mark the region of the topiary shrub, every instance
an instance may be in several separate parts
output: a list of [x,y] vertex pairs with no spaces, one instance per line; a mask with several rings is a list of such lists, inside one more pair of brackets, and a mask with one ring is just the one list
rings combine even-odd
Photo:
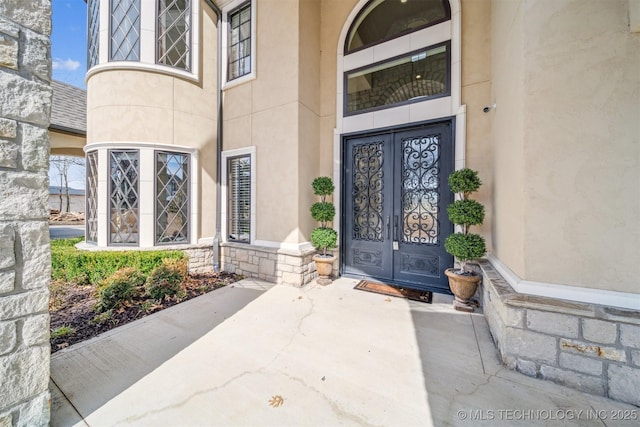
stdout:
[[329,202],[317,202],[312,205],[311,210],[312,217],[316,220],[322,223],[326,224],[334,218],[335,214],[335,208],[333,204]]
[[333,228],[318,227],[312,231],[311,239],[315,247],[320,248],[334,248],[336,244],[337,240],[337,233]]
[[484,206],[480,203],[474,200],[458,200],[447,207],[449,219],[454,223],[462,226],[463,230],[467,230],[469,226],[482,224],[484,220]]
[[96,306],[97,311],[102,312],[119,307],[130,301],[136,296],[140,294],[141,287],[145,282],[145,275],[137,269],[131,267],[127,267],[117,271],[107,278],[101,281],[97,287],[97,292],[98,302]]
[[470,226],[483,224],[484,216],[484,206],[476,201],[467,198],[471,193],[477,191],[482,183],[476,171],[466,168],[453,172],[449,177],[449,186],[458,199],[447,208],[448,215],[451,222],[460,226],[462,231],[450,235],[445,241],[445,250],[459,261],[460,269],[454,271],[459,274],[464,274],[466,265],[468,261],[484,256],[486,252],[486,246],[484,238],[477,234],[469,233]]
[[329,223],[333,220],[336,212],[333,204],[327,201],[327,196],[331,195],[335,189],[333,182],[330,177],[317,177],[312,183],[314,194],[321,197],[321,201],[313,204],[311,208],[311,214],[313,219],[320,222],[320,226],[312,231],[311,237],[311,241],[316,249],[321,250],[323,256],[327,256],[327,250],[336,247],[337,241],[337,235],[336,231],[329,227]]
[[469,194],[478,190],[482,183],[478,176],[477,171],[467,168],[455,171],[449,176],[448,181],[451,191],[455,193],[460,193],[463,195],[462,199],[467,199]]
[[183,259],[164,259],[161,264],[151,271],[145,283],[145,289],[148,295],[153,299],[160,300],[172,296],[180,294],[184,290],[182,284],[187,275],[187,261]]

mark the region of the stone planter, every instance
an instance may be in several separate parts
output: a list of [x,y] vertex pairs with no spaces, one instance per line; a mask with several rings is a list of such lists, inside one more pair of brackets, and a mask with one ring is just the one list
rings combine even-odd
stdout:
[[313,256],[313,257],[319,277],[318,283],[322,285],[329,285],[332,281],[330,277],[333,271],[333,264],[336,259],[336,257],[332,255],[323,255],[317,254]]
[[474,312],[474,304],[470,301],[476,292],[478,284],[481,280],[481,276],[475,273],[471,275],[463,275],[455,273],[452,268],[444,270],[449,279],[449,286],[455,297],[454,303],[453,305],[456,310],[468,312]]

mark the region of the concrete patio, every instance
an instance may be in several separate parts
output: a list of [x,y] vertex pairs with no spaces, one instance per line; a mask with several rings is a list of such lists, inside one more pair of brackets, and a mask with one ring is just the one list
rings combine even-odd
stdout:
[[[252,426],[353,425],[402,426],[551,425],[588,426],[637,425],[640,409],[509,371],[500,364],[483,315],[452,311],[450,297],[435,294],[433,305],[354,290],[357,281],[343,278],[324,288],[313,283],[301,289],[247,280],[173,307],[52,355],[51,363],[52,426],[97,426],[130,425],[169,426],[240,425]],[[273,398],[283,398],[281,406],[272,406]]]

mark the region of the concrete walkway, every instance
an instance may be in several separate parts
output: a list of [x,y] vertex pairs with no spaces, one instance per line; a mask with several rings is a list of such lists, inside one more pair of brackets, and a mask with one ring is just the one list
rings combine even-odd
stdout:
[[[341,425],[392,426],[562,425],[575,426],[639,425],[640,409],[509,371],[499,363],[484,317],[452,311],[449,297],[435,295],[433,305],[354,290],[357,280],[341,279],[326,288],[312,284],[300,289],[247,280],[156,314],[52,355],[51,371],[53,400],[52,425],[133,426],[337,426]],[[621,421],[613,420],[624,415],[637,420]]]

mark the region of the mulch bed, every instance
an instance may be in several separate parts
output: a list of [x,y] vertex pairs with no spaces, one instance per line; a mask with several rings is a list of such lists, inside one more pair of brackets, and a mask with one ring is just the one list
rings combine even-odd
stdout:
[[139,297],[119,309],[112,310],[111,315],[99,322],[93,319],[99,314],[94,308],[98,300],[94,296],[95,289],[93,285],[81,286],[73,283],[61,282],[52,282],[49,307],[51,323],[50,327],[52,331],[67,325],[75,330],[72,334],[51,339],[51,352],[54,353],[73,344],[89,339],[109,330],[190,299],[225,286],[241,279],[239,275],[223,272],[212,274],[192,274],[183,282],[186,290],[186,296],[179,300],[175,298],[166,298],[161,301],[151,300],[147,297]]

